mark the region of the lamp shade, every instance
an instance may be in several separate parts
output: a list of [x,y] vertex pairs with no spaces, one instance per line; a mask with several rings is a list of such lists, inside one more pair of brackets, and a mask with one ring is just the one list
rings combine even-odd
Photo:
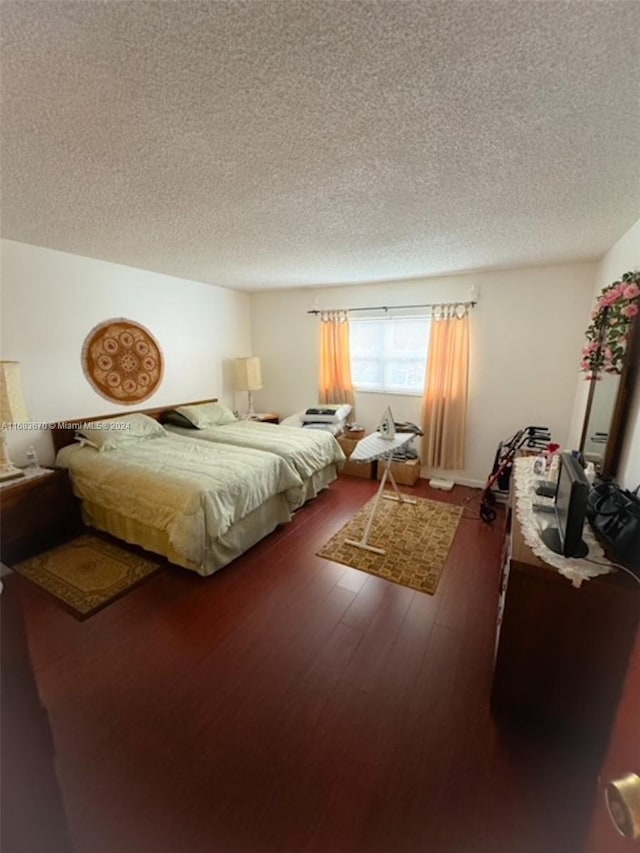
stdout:
[[248,357],[235,359],[235,374],[236,390],[243,391],[251,391],[263,389],[262,380],[260,359],[257,357]]
[[12,361],[0,361],[0,423],[13,423],[29,421],[29,416],[24,398],[20,374],[20,366],[18,362]]

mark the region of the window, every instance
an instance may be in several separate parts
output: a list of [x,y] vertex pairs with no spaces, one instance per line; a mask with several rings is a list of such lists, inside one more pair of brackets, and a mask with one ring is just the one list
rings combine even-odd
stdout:
[[350,338],[352,381],[356,390],[410,394],[423,394],[430,327],[430,320],[426,317],[388,317],[350,319]]

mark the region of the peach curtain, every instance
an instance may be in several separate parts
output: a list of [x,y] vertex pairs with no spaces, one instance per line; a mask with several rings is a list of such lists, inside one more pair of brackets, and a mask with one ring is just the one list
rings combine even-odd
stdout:
[[468,311],[465,306],[451,307],[435,308],[431,329],[423,411],[423,462],[430,468],[453,470],[464,468],[468,390],[469,340],[469,322]]
[[332,311],[321,313],[321,345],[320,368],[320,384],[319,403],[349,403],[355,411],[355,400],[351,375],[349,324],[347,311]]

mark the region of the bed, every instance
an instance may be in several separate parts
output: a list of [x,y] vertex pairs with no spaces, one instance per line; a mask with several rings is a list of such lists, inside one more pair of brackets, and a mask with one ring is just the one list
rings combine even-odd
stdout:
[[333,435],[325,431],[305,430],[289,426],[277,426],[249,420],[238,419],[229,409],[215,401],[196,404],[186,404],[166,413],[160,419],[167,430],[174,434],[215,444],[223,444],[275,453],[295,469],[302,481],[303,486],[296,509],[306,501],[314,497],[337,478],[339,469],[345,461],[345,454]]
[[146,410],[146,412],[61,423],[52,431],[57,452],[56,464],[69,470],[74,492],[80,500],[85,523],[123,540],[164,556],[173,563],[206,576],[222,568],[281,524],[290,520],[303,488],[302,480],[294,468],[279,455],[258,450],[204,442],[169,434],[155,419],[163,410]]

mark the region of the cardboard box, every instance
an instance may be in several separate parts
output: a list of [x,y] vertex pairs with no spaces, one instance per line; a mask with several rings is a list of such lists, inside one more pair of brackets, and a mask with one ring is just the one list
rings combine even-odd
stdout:
[[344,437],[353,440],[358,441],[365,437],[366,433],[363,427],[359,429],[348,429],[343,433]]
[[337,440],[346,456],[349,457],[355,448],[358,442],[358,439],[351,439],[344,436],[339,436]]
[[[397,484],[406,485],[414,485],[418,480],[420,473],[420,459],[410,459],[410,460],[394,462],[391,463],[391,472]],[[381,460],[377,461],[377,479],[381,481],[384,471],[385,463]]]
[[358,439],[341,436],[336,439],[347,457],[347,460],[340,471],[340,476],[351,476],[368,479],[375,479],[375,463],[371,462],[367,463],[361,463],[349,462],[348,458],[354,450],[360,439],[364,437],[365,433],[363,431]]
[[346,461],[340,471],[340,476],[350,476],[371,479],[375,478],[375,463],[371,462],[367,463],[359,463]]

